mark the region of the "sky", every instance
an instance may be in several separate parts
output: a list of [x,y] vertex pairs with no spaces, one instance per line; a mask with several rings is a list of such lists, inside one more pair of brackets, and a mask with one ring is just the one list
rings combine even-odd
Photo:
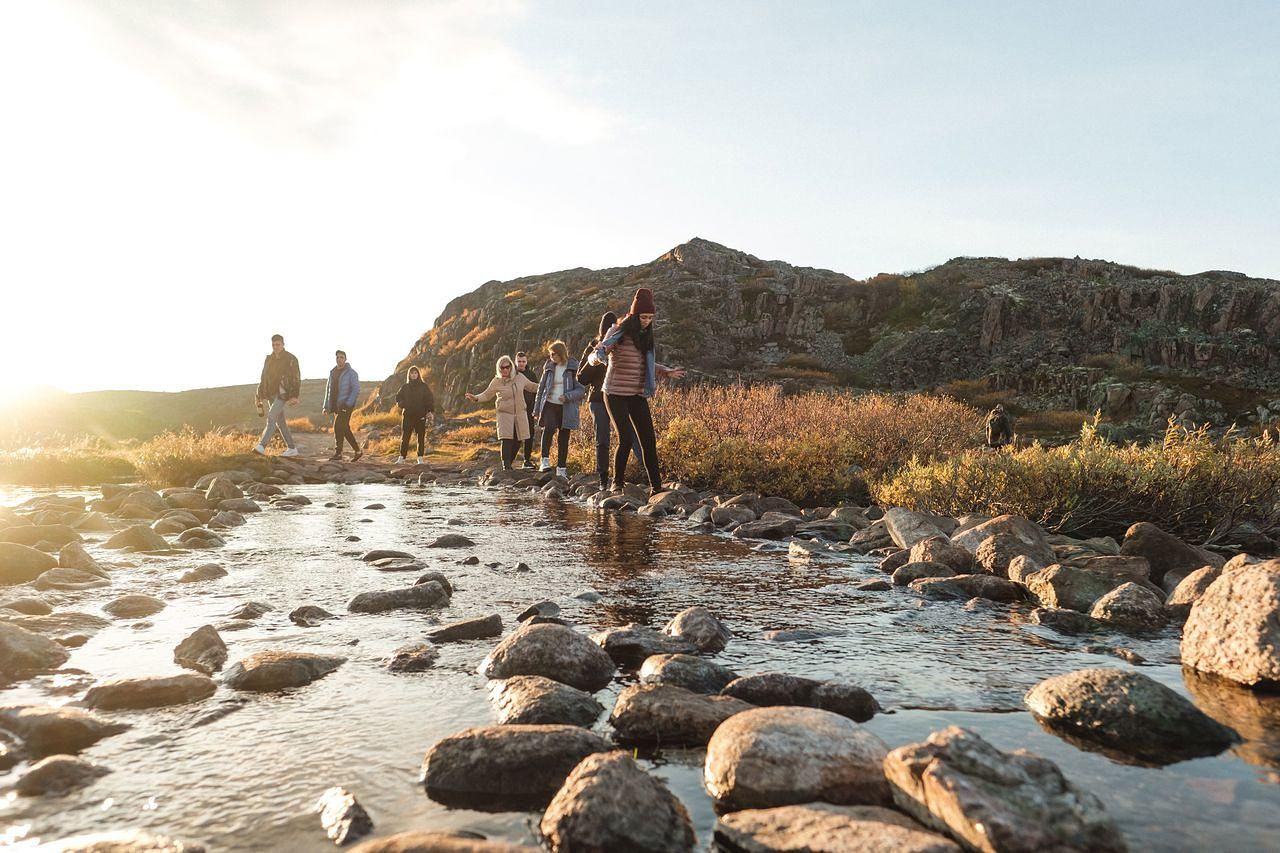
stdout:
[[72,391],[114,388],[169,390],[255,382],[272,333],[282,332],[308,378],[325,375],[339,346],[365,379],[383,379],[450,300],[488,281],[582,266],[597,268],[642,263],[697,235],[765,258],[866,276],[928,268],[956,256],[1084,256],[1187,273],[1220,268],[1280,279],[1280,3],[1078,2],[605,2],[337,0],[43,0],[0,5],[0,276],[6,369],[0,373],[0,403],[41,385]]

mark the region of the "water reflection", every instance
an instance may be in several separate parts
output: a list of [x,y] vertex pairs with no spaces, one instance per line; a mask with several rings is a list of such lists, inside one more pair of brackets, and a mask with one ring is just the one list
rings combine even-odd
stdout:
[[[1280,771],[1280,694],[1247,690],[1221,679],[1199,673],[1186,667],[1182,672],[1187,688],[1193,700],[1201,710],[1218,721],[1236,730],[1246,741],[1234,748],[1234,752],[1247,762],[1276,771]],[[1280,773],[1270,773],[1267,781],[1280,784]]]

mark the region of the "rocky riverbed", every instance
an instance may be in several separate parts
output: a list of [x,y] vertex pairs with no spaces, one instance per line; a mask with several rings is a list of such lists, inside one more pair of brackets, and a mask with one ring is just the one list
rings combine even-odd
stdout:
[[[970,535],[947,520],[850,508],[803,513],[756,495],[710,502],[590,497],[580,484],[476,482],[476,473],[281,465],[205,481],[200,493],[0,491],[0,539],[17,546],[0,553],[0,676],[0,842],[26,846],[107,831],[151,832],[215,850],[319,850],[337,841],[415,831],[479,833],[494,842],[440,841],[435,849],[500,849],[498,844],[611,845],[606,829],[647,836],[656,849],[786,849],[800,826],[854,849],[872,836],[891,849],[1035,849],[1030,828],[1051,818],[1091,850],[1270,850],[1280,835],[1280,699],[1181,670],[1178,603],[1120,545],[1019,537],[1017,525]],[[985,839],[929,810],[928,779],[989,793],[997,834]],[[635,808],[619,811],[604,792],[622,790]],[[1214,621],[1202,615],[1189,629],[1212,637]],[[781,780],[745,768],[791,767]],[[1206,581],[1197,594],[1230,592]]]

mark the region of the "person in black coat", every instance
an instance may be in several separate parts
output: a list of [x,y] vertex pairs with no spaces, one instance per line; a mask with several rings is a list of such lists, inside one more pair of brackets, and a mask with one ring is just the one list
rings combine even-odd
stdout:
[[411,436],[416,435],[417,439],[418,464],[423,464],[426,452],[425,441],[425,432],[428,418],[433,417],[435,405],[434,398],[429,388],[422,378],[419,367],[413,366],[408,369],[405,383],[396,395],[396,402],[402,413],[402,435],[400,453],[397,464],[405,462],[410,446]]
[[997,404],[988,414],[985,424],[987,436],[988,447],[999,448],[1011,443],[1013,437],[1011,420],[1002,404]]

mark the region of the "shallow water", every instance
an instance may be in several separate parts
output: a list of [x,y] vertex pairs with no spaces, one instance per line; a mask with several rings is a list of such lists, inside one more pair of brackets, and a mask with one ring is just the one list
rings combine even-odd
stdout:
[[[263,601],[276,609],[245,630],[223,633],[232,660],[269,648],[313,650],[348,656],[347,664],[312,685],[277,696],[220,692],[192,706],[111,714],[134,727],[87,750],[84,755],[113,773],[66,798],[0,798],[0,842],[24,846],[84,832],[137,827],[205,843],[213,850],[315,850],[330,847],[311,808],[323,789],[340,784],[356,792],[382,834],[412,829],[466,828],[497,838],[536,843],[536,814],[450,810],[429,800],[416,780],[424,751],[445,734],[495,721],[476,667],[496,641],[442,644],[436,668],[420,674],[390,674],[380,664],[392,649],[419,638],[432,622],[500,612],[509,630],[526,604],[550,597],[584,630],[640,621],[658,627],[685,606],[704,604],[720,615],[736,636],[718,660],[742,673],[769,670],[857,681],[890,711],[865,724],[894,747],[951,724],[971,727],[1003,749],[1025,748],[1055,760],[1074,782],[1100,796],[1135,850],[1280,850],[1280,712],[1273,702],[1183,683],[1174,633],[1152,640],[1065,637],[1026,622],[1026,610],[1001,607],[971,611],[954,602],[924,602],[911,592],[863,593],[853,584],[878,573],[865,559],[792,560],[782,551],[756,551],[736,540],[684,532],[680,521],[653,521],[507,491],[438,487],[324,485],[291,488],[315,502],[297,511],[267,509],[230,533],[226,548],[151,559],[88,548],[105,563],[138,562],[112,571],[112,587],[60,596],[58,608],[100,613],[101,605],[126,592],[141,591],[167,600],[167,609],[147,620],[114,622],[73,653],[64,671],[0,691],[0,704],[74,701],[97,679],[177,673],[172,648],[197,626],[227,622],[226,613],[243,601]],[[1129,666],[1097,645],[1131,648],[1149,661],[1141,670],[1176,689],[1251,738],[1232,752],[1155,769],[1120,765],[1044,732],[1022,708],[1022,693],[1043,678],[1088,666]],[[381,573],[356,559],[367,548],[405,549],[448,575],[457,590],[445,611],[346,615],[345,602],[358,591],[410,585],[419,573]],[[701,786],[702,750],[670,750],[644,759],[687,804],[704,847],[710,839],[715,813]],[[342,616],[315,629],[293,626],[286,614],[302,604],[316,604]],[[207,561],[221,563],[231,574],[210,584],[177,584],[178,573]],[[818,641],[778,643],[761,637],[769,629],[795,627],[830,632]],[[435,551],[424,546],[445,531],[463,532],[479,543],[475,548]],[[0,505],[14,505],[35,492],[0,489]],[[598,604],[572,598],[586,588],[604,595]],[[598,697],[608,709],[625,677]],[[459,566],[459,559],[475,553],[481,565]],[[532,572],[515,573],[516,562],[527,561]]]

